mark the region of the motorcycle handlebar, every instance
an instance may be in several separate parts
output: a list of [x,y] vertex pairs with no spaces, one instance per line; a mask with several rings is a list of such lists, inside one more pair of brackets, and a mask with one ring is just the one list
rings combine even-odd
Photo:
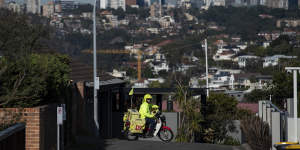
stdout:
[[157,118],[161,115],[161,112],[159,110],[155,115],[156,119]]

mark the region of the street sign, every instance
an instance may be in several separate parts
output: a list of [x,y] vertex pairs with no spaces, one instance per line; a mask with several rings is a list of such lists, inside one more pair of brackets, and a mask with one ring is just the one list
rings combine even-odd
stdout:
[[57,107],[57,123],[58,125],[62,125],[63,123],[63,107]]
[[97,90],[99,90],[100,83],[99,82],[99,77],[96,77],[95,85],[94,85]]
[[66,118],[66,104],[62,104],[63,110],[63,119],[65,122]]

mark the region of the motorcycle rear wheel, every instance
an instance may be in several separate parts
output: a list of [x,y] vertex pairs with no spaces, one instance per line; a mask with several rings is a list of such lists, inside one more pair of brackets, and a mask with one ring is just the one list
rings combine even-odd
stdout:
[[138,139],[138,136],[131,133],[129,133],[131,132],[127,130],[125,133],[125,135],[128,141],[133,141]]
[[158,136],[162,141],[167,143],[171,141],[172,141],[172,140],[174,136],[173,132],[172,131],[172,130],[165,129],[161,129],[158,134]]

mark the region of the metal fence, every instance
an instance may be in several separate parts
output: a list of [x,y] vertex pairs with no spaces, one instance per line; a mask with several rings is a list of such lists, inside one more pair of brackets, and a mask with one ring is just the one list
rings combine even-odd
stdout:
[[266,100],[262,101],[259,101],[259,116],[262,120],[263,121],[269,124],[270,128],[270,133],[272,137],[272,149],[275,150],[274,144],[278,142],[282,142],[287,140],[287,121],[288,113],[287,111],[283,111],[281,110],[270,101]]
[[0,150],[25,150],[25,124],[20,123],[6,129],[0,132]]

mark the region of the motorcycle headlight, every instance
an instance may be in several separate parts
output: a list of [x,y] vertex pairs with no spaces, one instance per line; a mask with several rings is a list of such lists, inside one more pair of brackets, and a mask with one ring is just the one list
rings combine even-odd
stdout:
[[165,122],[166,119],[164,115],[161,115],[160,117],[163,122]]

